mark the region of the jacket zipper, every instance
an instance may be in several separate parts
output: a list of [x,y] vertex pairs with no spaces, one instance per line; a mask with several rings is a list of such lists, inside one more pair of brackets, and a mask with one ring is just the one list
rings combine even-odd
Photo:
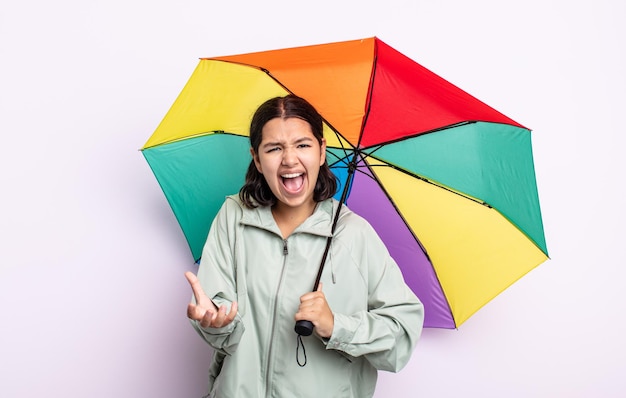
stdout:
[[280,275],[280,277],[275,296],[276,298],[274,302],[273,309],[273,318],[270,336],[270,340],[268,346],[268,352],[266,366],[266,396],[270,397],[271,378],[270,376],[273,371],[271,368],[272,359],[273,355],[273,345],[275,329],[275,321],[277,316],[278,302],[280,297],[279,293],[281,289],[284,276],[285,267],[286,265],[288,252],[287,239],[283,239],[283,263]]

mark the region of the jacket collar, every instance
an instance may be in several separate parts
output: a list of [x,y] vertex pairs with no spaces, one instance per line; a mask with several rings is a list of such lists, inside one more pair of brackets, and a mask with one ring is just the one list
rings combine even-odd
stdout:
[[[293,234],[300,233],[304,233],[328,237],[332,235],[331,231],[334,212],[337,210],[338,204],[336,200],[331,198],[317,203],[316,207],[312,215],[294,230]],[[282,237],[279,229],[273,217],[269,206],[261,206],[251,209],[242,205],[243,213],[240,224],[261,228],[274,233]]]

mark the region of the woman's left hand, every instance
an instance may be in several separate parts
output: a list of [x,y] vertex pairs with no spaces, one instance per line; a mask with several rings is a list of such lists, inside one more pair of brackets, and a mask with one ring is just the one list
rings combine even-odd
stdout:
[[300,305],[298,311],[295,315],[295,321],[306,320],[312,322],[315,327],[315,332],[321,337],[326,338],[330,338],[332,334],[334,326],[334,316],[329,306],[322,289],[322,283],[320,283],[318,287],[317,291],[307,293],[300,297]]

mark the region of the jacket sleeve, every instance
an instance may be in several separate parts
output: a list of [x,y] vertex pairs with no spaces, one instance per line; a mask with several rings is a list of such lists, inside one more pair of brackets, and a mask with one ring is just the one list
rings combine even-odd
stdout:
[[[226,305],[228,312],[232,303],[237,298],[235,271],[236,267],[234,254],[235,246],[235,230],[239,217],[240,209],[235,202],[227,199],[215,218],[211,227],[204,247],[198,272],[198,278],[206,295],[212,299],[216,306]],[[193,327],[206,342],[215,349],[227,355],[234,354],[244,332],[244,327],[240,314],[237,314],[233,322],[222,328],[202,328],[198,321],[191,321]]]
[[368,286],[367,309],[351,314],[334,313],[334,327],[332,335],[326,343],[327,349],[335,349],[354,357],[364,356],[376,369],[396,372],[403,368],[409,360],[421,333],[424,319],[424,310],[421,302],[406,284],[399,268],[388,252],[383,243],[371,227],[361,229],[363,242],[361,254],[353,258],[360,263],[367,276],[366,282]]

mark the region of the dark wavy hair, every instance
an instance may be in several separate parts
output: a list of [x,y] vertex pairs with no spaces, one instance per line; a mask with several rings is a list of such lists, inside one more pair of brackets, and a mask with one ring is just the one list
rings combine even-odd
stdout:
[[[266,123],[275,118],[298,118],[307,122],[311,127],[312,132],[320,145],[322,144],[323,132],[323,118],[312,105],[303,98],[291,94],[286,96],[269,99],[258,108],[253,116],[250,127],[250,141],[252,150],[257,153],[262,140],[262,130]],[[240,199],[247,207],[252,208],[259,206],[273,206],[277,200],[263,176],[257,169],[253,159],[249,165],[246,175],[244,184],[239,192]],[[337,179],[330,169],[326,160],[320,168],[314,191],[313,198],[317,203],[333,196],[337,189]]]

